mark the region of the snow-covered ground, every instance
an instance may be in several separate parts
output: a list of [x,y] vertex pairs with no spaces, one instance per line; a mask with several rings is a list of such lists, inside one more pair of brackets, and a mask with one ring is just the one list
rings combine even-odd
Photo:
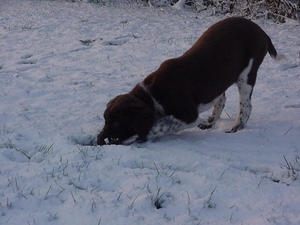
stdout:
[[229,135],[223,131],[230,128],[236,116],[238,104],[236,87],[230,88],[227,93],[228,101],[221,118],[213,129],[202,131],[196,128],[164,137],[155,142],[126,146],[88,146],[90,142],[102,128],[104,121],[102,115],[107,102],[117,95],[129,91],[138,82],[154,70],[166,59],[178,56],[187,50],[208,27],[225,16],[211,16],[209,12],[196,13],[188,10],[176,10],[169,8],[157,8],[135,3],[127,4],[123,3],[107,5],[58,1],[1,0],[0,5],[0,224],[87,224],[92,225],[141,224],[217,224],[256,224],[300,225],[300,30],[299,23],[295,21],[279,24],[264,20],[255,20],[270,36],[276,48],[285,58],[274,62],[268,54],[260,69],[253,97],[253,110],[246,129]]

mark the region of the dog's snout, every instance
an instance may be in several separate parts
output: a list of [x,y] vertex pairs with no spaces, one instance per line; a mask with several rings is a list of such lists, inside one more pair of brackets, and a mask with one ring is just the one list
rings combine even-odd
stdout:
[[97,144],[100,145],[105,145],[106,144],[105,139],[106,138],[104,132],[104,128],[97,137]]
[[97,145],[105,145],[106,143],[104,139],[97,137]]

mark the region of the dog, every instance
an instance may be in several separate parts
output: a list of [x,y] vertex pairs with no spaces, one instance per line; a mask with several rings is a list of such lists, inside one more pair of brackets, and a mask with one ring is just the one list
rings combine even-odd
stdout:
[[[252,108],[251,97],[256,80],[258,70],[267,52],[276,60],[277,52],[269,36],[255,23],[243,18],[233,17],[218,22],[210,27],[197,41],[191,48],[180,57],[167,60],[161,64],[159,68],[139,83],[128,93],[117,96],[108,103],[104,114],[105,124],[97,139],[97,145],[114,144],[129,144],[135,141],[142,141],[153,140],[164,135],[176,132],[190,127],[197,126],[201,129],[211,128],[219,118],[225,105],[226,98],[225,91],[236,82],[239,93],[239,111],[235,121],[228,133],[233,133],[244,128],[250,116]],[[200,119],[199,114],[213,107],[212,113],[207,120]]]

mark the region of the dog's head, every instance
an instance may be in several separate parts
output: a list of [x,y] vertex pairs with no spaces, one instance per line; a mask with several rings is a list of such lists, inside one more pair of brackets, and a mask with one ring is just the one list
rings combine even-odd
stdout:
[[[118,96],[109,102],[106,109],[104,113],[105,124],[103,129],[97,137],[97,145],[114,144],[120,144],[127,139],[135,135],[142,141],[146,141],[146,137],[154,123],[155,118],[153,109],[152,109],[146,104],[131,94],[126,94]],[[104,140],[107,139],[108,143]]]

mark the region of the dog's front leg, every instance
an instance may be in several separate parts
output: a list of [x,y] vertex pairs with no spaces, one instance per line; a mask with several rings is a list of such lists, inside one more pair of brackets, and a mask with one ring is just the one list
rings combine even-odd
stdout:
[[[187,124],[175,118],[174,116],[170,115],[157,120],[152,127],[148,134],[146,139],[149,140],[154,140],[158,138],[167,134],[173,133],[177,131],[181,130],[185,128]],[[139,140],[138,134],[133,136],[123,141],[122,144],[127,145],[129,145],[135,142],[138,142]]]
[[[154,140],[158,138],[167,134],[173,133],[180,130],[184,129],[187,125],[187,124],[175,118],[174,116],[170,115],[157,120],[152,127],[150,131],[147,136],[147,140]],[[127,145],[129,145],[135,142],[138,142],[139,140],[138,134],[133,136],[123,141],[122,144]]]
[[199,117],[192,123],[188,124],[176,118],[172,115],[170,115],[157,120],[151,129],[147,137],[148,140],[155,140],[155,139],[165,135],[168,134],[174,133],[178,131],[186,129],[191,127],[196,126],[201,122],[203,122],[203,119],[200,119]]
[[150,140],[153,140],[167,134],[173,133],[180,130],[187,125],[183,122],[175,118],[175,117],[171,115],[162,118],[156,121],[152,127],[147,137],[149,141]]
[[[193,122],[189,124],[186,123],[176,118],[172,115],[170,115],[157,120],[152,127],[150,131],[147,136],[147,140],[154,140],[165,135],[175,133],[182,130],[196,126],[200,123],[204,121],[204,119],[199,117]],[[138,135],[135,135],[122,142],[122,144],[129,145],[140,140],[139,139]]]

